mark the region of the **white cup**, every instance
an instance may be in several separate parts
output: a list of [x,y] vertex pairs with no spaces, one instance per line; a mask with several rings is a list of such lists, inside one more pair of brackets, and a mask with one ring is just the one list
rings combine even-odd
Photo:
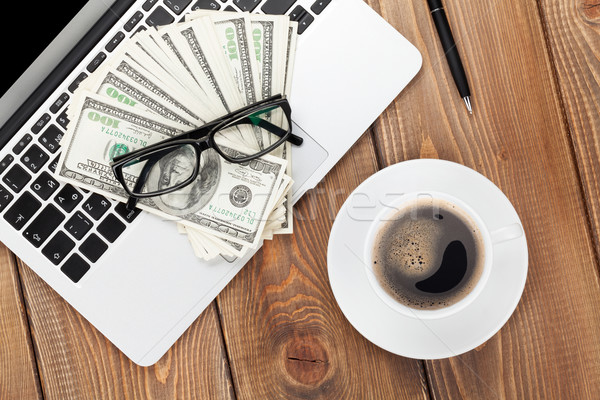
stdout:
[[[492,271],[493,251],[493,245],[506,241],[515,239],[523,235],[523,230],[520,224],[510,225],[490,232],[481,218],[471,207],[462,200],[441,192],[415,192],[401,195],[381,210],[372,223],[367,234],[364,258],[368,278],[371,286],[384,303],[394,310],[406,316],[418,319],[438,319],[447,317],[460,311],[474,301],[484,288]],[[479,278],[468,294],[456,302],[443,308],[431,309],[415,308],[402,304],[392,297],[381,285],[372,269],[374,244],[377,234],[385,225],[389,221],[403,209],[413,204],[417,201],[426,198],[440,200],[452,204],[461,212],[467,215],[474,222],[478,229],[483,243],[483,267]]]

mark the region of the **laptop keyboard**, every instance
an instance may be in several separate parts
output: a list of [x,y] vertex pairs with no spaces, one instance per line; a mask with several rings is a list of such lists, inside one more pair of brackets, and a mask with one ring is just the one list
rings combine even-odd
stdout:
[[31,244],[32,248],[40,249],[42,254],[74,283],[79,282],[126,230],[139,214],[140,210],[129,211],[123,204],[57,181],[52,174],[56,169],[59,156],[60,142],[69,123],[66,111],[71,95],[85,78],[96,70],[119,45],[125,38],[150,26],[164,25],[182,19],[185,12],[199,9],[256,12],[281,15],[286,14],[299,23],[298,34],[304,33],[318,15],[330,4],[331,0],[319,0],[314,2],[308,11],[295,0],[146,0],[141,6],[124,24],[120,31],[107,39],[106,45],[68,86],[67,91],[55,93],[55,99],[46,112],[21,135],[21,139],[13,147],[11,151],[0,158],[0,213],[5,221]]

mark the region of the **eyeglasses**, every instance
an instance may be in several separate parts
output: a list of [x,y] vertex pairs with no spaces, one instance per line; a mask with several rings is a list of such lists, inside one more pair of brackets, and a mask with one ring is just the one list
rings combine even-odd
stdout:
[[[284,97],[277,95],[233,112],[196,129],[135,151],[115,157],[110,164],[114,174],[129,196],[126,209],[133,210],[139,199],[163,195],[177,191],[202,177],[202,152],[212,148],[227,161],[234,163],[245,163],[271,152],[287,141],[296,146],[302,145],[303,139],[291,133],[291,107]],[[256,144],[255,149],[243,152],[236,149],[235,144],[241,141]]]

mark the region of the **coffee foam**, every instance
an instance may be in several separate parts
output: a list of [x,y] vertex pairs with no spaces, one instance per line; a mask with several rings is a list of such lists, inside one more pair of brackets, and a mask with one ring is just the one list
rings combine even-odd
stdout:
[[[473,288],[481,276],[484,255],[483,250],[483,242],[477,226],[471,217],[451,203],[442,200],[418,199],[397,211],[380,229],[375,238],[373,252],[373,268],[377,279],[388,294],[401,303],[413,308],[422,309],[439,309],[455,303],[466,296]],[[414,288],[414,284],[435,274],[441,265],[444,250],[449,242],[447,237],[452,237],[454,228],[460,224],[466,227],[459,234],[460,239],[467,241],[469,235],[473,240],[473,248],[468,255],[476,271],[459,287],[442,295],[418,292]],[[424,217],[416,211],[424,211],[429,215]],[[468,234],[469,229],[473,234]]]
[[387,253],[382,261],[391,265],[400,270],[404,275],[417,277],[425,275],[435,272],[434,262],[436,259],[436,250],[432,244],[435,243],[439,233],[434,221],[424,220],[422,221],[410,221],[398,231],[384,231],[376,241],[380,242],[385,241],[388,249]]

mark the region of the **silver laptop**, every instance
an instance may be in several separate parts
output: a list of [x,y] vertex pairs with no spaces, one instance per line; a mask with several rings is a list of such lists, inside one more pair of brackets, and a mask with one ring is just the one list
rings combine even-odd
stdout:
[[146,213],[128,213],[123,204],[60,183],[52,176],[60,150],[59,142],[68,123],[65,111],[76,86],[107,59],[123,40],[148,26],[180,21],[186,12],[198,8],[259,12],[286,13],[298,20],[300,28],[291,102],[294,132],[304,138],[304,144],[293,149],[293,202],[319,182],[417,73],[421,65],[421,53],[361,0],[91,0],[81,7],[74,2],[60,6],[62,13],[77,15],[0,100],[0,240],[7,246],[135,363],[145,366],[155,364],[254,254],[239,259],[202,262],[196,258],[186,237],[178,233],[175,224]]

